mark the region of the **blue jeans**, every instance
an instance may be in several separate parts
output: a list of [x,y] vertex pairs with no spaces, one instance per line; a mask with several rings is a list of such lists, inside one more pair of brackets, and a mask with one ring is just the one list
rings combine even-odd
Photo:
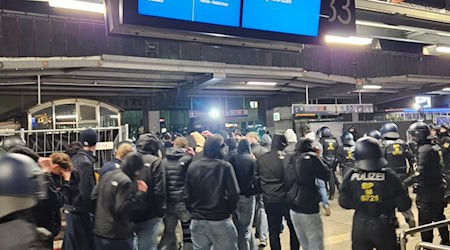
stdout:
[[328,194],[326,185],[325,181],[324,181],[320,179],[316,179],[316,184],[319,188],[319,190],[321,197],[322,202],[322,206],[329,205]]
[[96,250],[133,250],[133,240],[132,238],[124,240],[117,240],[104,238],[97,236],[95,236],[95,240]]
[[211,246],[216,250],[238,250],[237,242],[238,238],[236,227],[235,227],[231,218],[229,218],[221,221],[198,220],[193,219],[190,226],[194,250],[211,250]]
[[295,231],[302,247],[305,250],[324,250],[323,239],[323,226],[321,218],[319,213],[315,214],[304,214],[298,213],[292,210],[290,210],[291,219],[295,229]]
[[263,200],[262,195],[257,195],[256,198],[256,215],[255,213],[256,227],[257,237],[259,238],[260,242],[264,242],[266,243],[268,238],[269,232],[268,220],[264,204],[262,198]]
[[238,242],[239,250],[247,250],[256,249],[256,243],[255,238],[252,232],[252,227],[254,219],[255,211],[255,207],[256,203],[255,196],[250,196],[248,197],[244,196],[240,196],[235,213],[234,220],[238,233]]
[[155,218],[148,221],[140,223],[135,224],[135,232],[137,236],[138,240],[138,249],[141,250],[157,250],[158,244],[157,240],[161,219],[159,218]]

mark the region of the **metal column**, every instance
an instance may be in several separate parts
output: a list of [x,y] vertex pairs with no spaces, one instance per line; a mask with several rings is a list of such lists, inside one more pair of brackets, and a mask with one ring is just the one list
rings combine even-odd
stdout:
[[39,75],[37,75],[37,86],[38,90],[37,88],[38,96],[38,103],[40,106],[41,102],[41,76]]

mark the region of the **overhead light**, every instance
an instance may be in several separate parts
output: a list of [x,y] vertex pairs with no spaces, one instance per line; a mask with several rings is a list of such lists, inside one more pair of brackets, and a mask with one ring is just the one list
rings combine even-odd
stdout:
[[216,119],[220,117],[220,111],[218,109],[212,108],[214,109],[211,109],[209,113],[208,113],[211,118]]
[[365,89],[370,89],[374,90],[373,89],[377,90],[382,88],[382,86],[380,85],[363,85],[362,88]]
[[442,91],[449,91],[450,93],[450,88],[448,86],[447,88],[443,88]]
[[109,117],[112,119],[118,119],[119,116],[117,115],[110,115]]
[[277,84],[277,82],[261,82],[251,81],[246,83],[249,85],[253,85],[268,86],[276,86]]
[[56,118],[58,120],[72,119],[76,119],[76,115],[57,115]]
[[428,55],[435,55],[450,54],[450,45],[431,45],[423,47],[423,54]]
[[105,8],[103,4],[99,3],[91,2],[87,0],[83,1],[84,0],[49,0],[49,5],[52,7],[71,9],[75,10],[86,11],[90,12],[103,13],[105,12]]
[[373,39],[372,38],[358,37],[352,36],[348,37],[336,36],[330,35],[326,35],[325,38],[325,42],[330,43],[342,44],[355,45],[361,46],[368,45],[372,44]]

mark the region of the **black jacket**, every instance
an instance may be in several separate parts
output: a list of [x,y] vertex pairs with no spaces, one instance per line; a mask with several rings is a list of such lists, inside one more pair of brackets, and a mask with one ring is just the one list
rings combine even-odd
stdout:
[[45,247],[46,242],[39,239],[40,233],[36,230],[36,226],[24,220],[18,219],[0,223],[0,249],[5,250],[41,250],[45,249],[50,250]]
[[120,168],[120,165],[122,161],[116,158],[114,158],[110,161],[105,163],[104,164],[100,170],[99,173],[100,177],[101,177],[107,172]]
[[166,181],[165,172],[161,164],[161,160],[156,155],[158,154],[160,141],[156,136],[149,134],[145,134],[140,136],[136,143],[138,153],[142,154],[145,166],[140,172],[138,179],[140,180],[144,180],[148,186],[148,190],[142,203],[139,205],[137,210],[134,214],[133,218],[136,223],[144,222],[157,217],[163,217],[165,212],[166,204]]
[[415,161],[415,155],[411,151],[408,144],[404,142],[404,141],[400,139],[392,140],[387,139],[383,141],[383,145],[385,153],[385,157],[388,162],[388,167],[394,170],[397,174],[404,175],[409,172],[413,172],[407,168],[409,161],[409,165],[411,169]]
[[201,159],[192,163],[187,171],[185,185],[185,201],[187,209],[191,212],[193,219],[219,221],[230,217],[236,208],[240,192],[237,180],[233,168],[231,164],[221,159],[223,156],[222,147],[209,137],[205,144],[204,157]]
[[257,159],[264,154],[268,152],[269,152],[269,150],[258,143],[254,143],[252,144],[251,145],[251,151],[252,153],[256,158]]
[[438,145],[425,144],[418,147],[417,163],[416,180],[418,184],[417,189],[417,196],[416,200],[419,202],[439,202],[444,201],[444,194],[445,190],[444,188],[443,167],[444,167],[442,154],[441,149]]
[[406,189],[398,177],[392,169],[387,168],[376,171],[369,172],[357,169],[354,169],[345,176],[340,189],[339,202],[340,206],[346,209],[356,209],[356,215],[372,217],[378,217],[382,215],[393,218],[396,207],[401,211],[407,211],[411,206],[411,200]]
[[63,181],[61,186],[56,184],[55,179],[61,181],[61,177],[49,173],[45,173],[45,178],[47,182],[47,197],[45,200],[39,201],[37,206],[33,209],[34,211],[37,226],[45,228],[49,231],[56,237],[61,229],[61,215],[60,210],[68,199],[70,191],[70,183],[67,181]]
[[67,205],[70,205],[74,207],[79,211],[84,212],[94,212],[94,205],[91,198],[92,191],[96,183],[94,172],[94,164],[96,161],[96,159],[90,151],[80,150],[72,159],[73,169],[70,182],[70,187],[71,187],[69,200]]
[[239,144],[238,149],[238,154],[231,157],[229,161],[232,165],[236,175],[240,190],[240,195],[248,196],[255,195],[257,191],[255,183],[255,176],[256,162],[255,158],[251,155],[250,150],[250,146],[246,140],[242,140]]
[[186,153],[184,149],[178,148],[169,148],[166,153],[166,157],[162,160],[161,164],[166,174],[166,178],[167,202],[173,202],[177,203],[181,202],[184,203],[184,189],[186,174],[188,168],[192,161],[192,157]]
[[342,145],[338,147],[336,154],[336,161],[334,165],[329,167],[335,169],[337,169],[336,168],[338,164],[343,171],[344,175],[349,171],[354,168],[355,163],[355,159],[354,155],[355,147],[354,145]]
[[276,135],[273,137],[272,150],[264,154],[257,159],[257,164],[256,177],[260,187],[261,187],[264,202],[269,203],[285,203],[286,188],[285,185],[285,176],[284,172],[285,166],[286,156],[283,150],[285,147],[280,140],[280,136]]
[[98,188],[98,196],[96,210],[96,215],[94,233],[99,236],[109,239],[128,239],[132,238],[133,232],[131,218],[135,208],[139,205],[139,202],[144,194],[137,191],[137,183],[134,181],[120,169],[117,169],[106,173],[100,180]]
[[445,170],[448,174],[450,171],[450,137],[448,136],[442,136],[440,139],[439,144],[441,145],[443,156],[445,168]]
[[334,165],[336,157],[336,153],[339,145],[335,137],[324,137],[320,139],[320,142],[323,148],[323,158],[330,168],[335,166]]
[[287,167],[285,174],[286,184],[288,190],[294,189],[296,193],[289,202],[291,209],[298,213],[311,214],[319,213],[319,202],[322,200],[316,183],[316,179],[321,179],[325,181],[328,181],[330,177],[329,169],[325,162],[322,161],[314,151],[311,140],[307,139],[305,140],[300,140],[296,146],[297,152],[294,164]]

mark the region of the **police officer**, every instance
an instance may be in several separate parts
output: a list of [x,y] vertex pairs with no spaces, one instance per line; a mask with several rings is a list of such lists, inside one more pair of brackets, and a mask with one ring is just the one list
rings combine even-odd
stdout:
[[[410,185],[413,181],[417,182],[417,195],[416,202],[419,213],[419,224],[422,225],[438,221],[445,220],[444,209],[447,205],[444,198],[444,194],[445,184],[442,172],[443,160],[441,148],[437,145],[432,145],[429,126],[422,122],[416,122],[409,127],[408,132],[408,140],[417,143],[417,170],[413,177],[405,181]],[[441,237],[441,244],[446,245],[450,245],[448,226],[443,228],[439,228],[439,232]],[[433,242],[433,231],[422,232],[421,235],[424,242]]]
[[371,130],[371,132],[370,130],[368,134],[367,132],[367,136],[374,138],[380,141],[382,141],[382,136],[380,132],[381,131],[375,130]]
[[355,147],[355,143],[353,135],[349,132],[345,132],[341,137],[341,142],[342,140],[343,145],[339,146],[337,150],[336,160],[340,170],[342,171],[342,176],[345,176],[345,174],[353,169],[355,161],[354,155]]
[[[393,169],[400,179],[403,181],[413,172],[413,166],[415,162],[415,155],[411,151],[408,144],[402,140],[400,138],[397,125],[394,123],[385,123],[381,129],[383,138],[382,145],[384,149],[384,154],[388,164],[386,167]],[[416,223],[412,211],[408,210],[408,211],[401,213],[404,217],[410,228],[415,227]]]
[[406,189],[398,177],[392,169],[386,168],[388,162],[384,159],[380,142],[373,138],[369,137],[364,137],[356,142],[355,153],[355,168],[346,175],[341,186],[339,200],[339,205],[345,209],[352,209],[356,210],[353,218],[352,239],[352,250],[371,250],[374,248],[380,250],[392,250],[399,249],[395,230],[396,228],[395,209],[397,208],[401,211],[405,211],[411,208],[411,200]]
[[8,136],[3,139],[1,143],[1,147],[4,151],[8,152],[12,149],[16,147],[25,147],[26,145],[25,141],[20,137],[16,136]]
[[329,184],[329,199],[333,201],[336,189],[335,185],[338,189],[340,184],[336,177],[335,170],[336,172],[335,166],[337,147],[338,149],[338,143],[336,139],[332,134],[330,127],[322,127],[318,133],[319,137],[319,141],[323,148],[323,157],[325,161],[331,169],[331,174]]
[[37,250],[44,249],[52,249],[45,247],[45,243],[51,237],[51,233],[42,228],[36,228],[32,221],[32,208],[37,205],[38,200],[45,198],[46,189],[42,173],[36,162],[27,156],[18,154],[7,154],[0,159],[0,172],[5,174],[0,175],[0,210],[0,249],[16,250],[29,249]]
[[[448,124],[444,124],[440,126],[440,131],[439,138],[437,142],[441,147],[443,155],[444,165],[444,175],[445,173],[447,183],[450,183],[450,141],[449,130],[449,126]],[[450,199],[450,185],[447,185],[446,193],[445,196],[447,201],[449,201]]]

